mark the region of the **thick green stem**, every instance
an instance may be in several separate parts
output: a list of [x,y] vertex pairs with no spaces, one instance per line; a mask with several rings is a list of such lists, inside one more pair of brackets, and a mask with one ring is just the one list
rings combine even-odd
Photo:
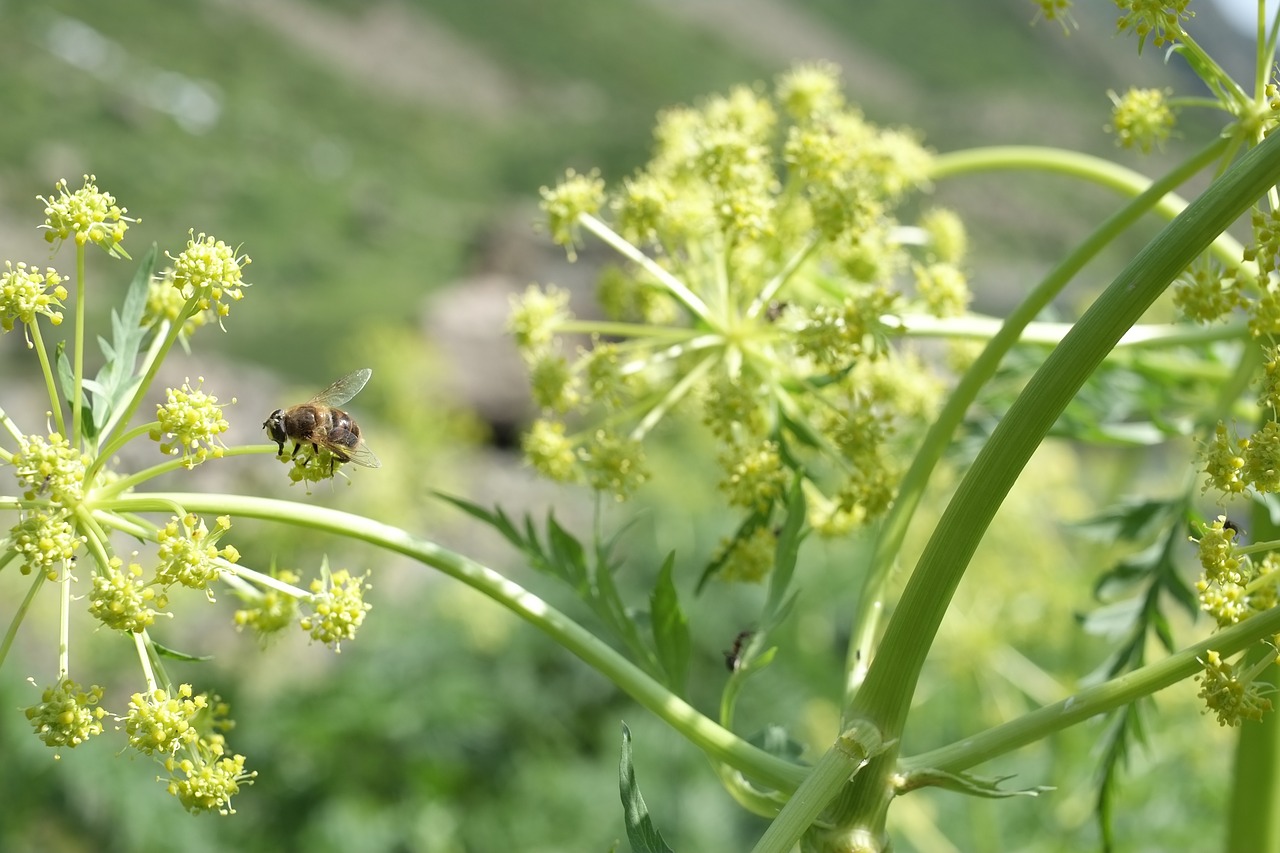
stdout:
[[[1171,191],[1219,157],[1228,141],[1218,139],[1157,182],[1150,184],[1140,175],[1096,158],[1039,148],[1007,147],[977,149],[939,157],[934,169],[934,180],[973,171],[1010,168],[1047,170],[1085,178],[1137,196],[1100,226],[1042,280],[1011,314],[961,380],[926,435],[900,486],[892,508],[881,524],[854,615],[846,665],[846,707],[867,675],[884,606],[885,588],[911,520],[933,472],[972,403],[996,371],[1005,355],[1021,338],[1026,328],[1087,262],[1093,258],[1118,235],[1152,209],[1171,215],[1184,208],[1181,201],[1170,198]],[[1238,243],[1219,234],[1214,236],[1215,251],[1240,253]]]
[[[957,489],[908,582],[861,688],[855,695],[847,719],[869,721],[888,739],[899,738],[923,664],[958,584],[993,517],[1024,466],[1070,400],[1124,334],[1185,267],[1280,178],[1280,135],[1275,135],[1245,155],[1135,257],[1049,357],[1005,415]],[[891,749],[865,769],[840,795],[836,808],[838,824],[856,825],[881,819],[885,808],[883,779],[893,772],[897,749]]]
[[[1280,715],[1274,711],[1264,715],[1261,721],[1244,721],[1239,729],[1228,801],[1230,813],[1226,825],[1225,851],[1280,850]],[[1274,523],[1268,511],[1255,503],[1248,526],[1255,543],[1272,542],[1280,537],[1280,525]],[[1259,680],[1274,685],[1279,681],[1275,664],[1269,666]],[[1248,659],[1255,660],[1273,651],[1265,648],[1255,648]]]

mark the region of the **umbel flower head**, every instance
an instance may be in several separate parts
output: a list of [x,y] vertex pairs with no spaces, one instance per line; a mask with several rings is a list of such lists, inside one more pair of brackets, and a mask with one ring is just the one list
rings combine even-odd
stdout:
[[806,471],[809,504],[831,533],[884,513],[898,475],[892,444],[909,442],[926,423],[939,383],[918,381],[928,370],[895,341],[908,311],[943,316],[962,313],[970,298],[961,265],[966,240],[957,216],[932,210],[918,228],[902,227],[892,212],[907,195],[925,185],[931,157],[911,133],[876,126],[845,101],[833,65],[799,66],[779,79],[772,99],[761,87],[743,88],[659,115],[652,158],[640,171],[609,188],[597,173],[568,172],[561,183],[542,192],[552,237],[572,252],[592,236],[619,253],[624,265],[606,271],[600,287],[607,320],[576,319],[561,289],[532,287],[514,302],[509,326],[528,364],[541,415],[523,442],[529,463],[548,477],[584,482],[624,499],[648,477],[644,441],[667,416],[689,415],[706,425],[717,441],[726,499],[756,516],[767,517],[797,469]]
[[243,299],[243,288],[251,285],[243,280],[243,270],[252,260],[223,242],[203,233],[196,235],[192,229],[188,246],[176,257],[170,256],[173,263],[172,284],[186,300],[194,300],[195,311],[212,311],[221,319],[229,314],[229,303]]
[[209,458],[217,458],[223,455],[224,446],[219,436],[229,428],[216,397],[205,393],[201,388],[204,380],[200,376],[196,388],[191,387],[187,379],[179,389],[168,388],[166,392],[166,403],[157,405],[157,425],[151,432],[151,438],[159,442],[161,452],[170,455],[182,455],[184,467],[191,468]]
[[117,205],[115,199],[111,194],[98,189],[95,175],[85,175],[83,187],[72,192],[64,178],[55,185],[56,195],[49,197],[39,197],[45,204],[45,237],[50,242],[57,242],[72,237],[79,247],[91,242],[100,246],[114,257],[129,257],[120,244],[130,224],[141,221],[127,216],[126,209]]
[[5,271],[0,274],[0,328],[7,332],[12,330],[16,321],[27,327],[27,348],[33,347],[29,329],[38,316],[45,316],[53,326],[61,324],[63,317],[61,309],[68,294],[61,277],[52,267],[42,272],[35,266],[29,267],[20,261],[15,268],[10,261],[5,261]]

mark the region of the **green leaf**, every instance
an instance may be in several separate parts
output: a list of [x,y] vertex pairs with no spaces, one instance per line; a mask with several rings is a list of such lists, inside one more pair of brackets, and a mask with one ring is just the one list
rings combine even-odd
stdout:
[[152,640],[152,645],[159,656],[166,657],[181,661],[190,662],[204,662],[214,660],[214,655],[194,655],[177,651]]
[[652,629],[658,660],[667,678],[668,687],[679,696],[684,696],[690,655],[690,641],[688,621],[681,608],[673,578],[675,555],[672,551],[665,560],[650,598]]
[[553,573],[561,577],[577,589],[586,589],[590,575],[586,559],[586,551],[580,542],[557,522],[553,514],[549,514],[547,522],[548,543],[550,567]]
[[704,569],[695,587],[695,595],[700,593],[708,582],[722,569],[736,547],[743,541],[749,538],[760,528],[769,523],[772,512],[771,508],[763,511],[754,511],[744,519],[729,541],[723,547],[718,554]]
[[1004,789],[999,787],[1012,776],[994,777],[982,777],[964,773],[954,773],[930,768],[911,772],[897,790],[902,793],[924,787],[936,787],[951,791],[981,798],[1000,799],[1018,796],[1037,796],[1042,793],[1056,790],[1051,786],[1036,786],[1020,789]]
[[774,568],[770,576],[769,592],[762,619],[763,627],[767,630],[780,622],[783,609],[791,592],[789,588],[794,575],[800,545],[805,537],[804,524],[806,517],[806,505],[802,486],[803,478],[800,472],[794,476],[788,498],[785,519],[778,536]]
[[620,790],[627,835],[633,853],[674,853],[664,840],[652,821],[636,780],[632,762],[631,737],[628,725],[622,724],[622,741],[620,765]]

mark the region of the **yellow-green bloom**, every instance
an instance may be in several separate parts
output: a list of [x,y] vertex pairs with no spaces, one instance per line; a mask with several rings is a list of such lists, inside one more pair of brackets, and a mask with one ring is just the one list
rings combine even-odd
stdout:
[[1145,45],[1149,35],[1155,47],[1160,47],[1167,42],[1177,40],[1183,32],[1182,21],[1195,16],[1188,9],[1190,0],[1116,0],[1116,4],[1123,12],[1117,23],[1117,32],[1133,32],[1139,39],[1139,52]]
[[605,198],[603,181],[595,170],[587,175],[581,175],[569,168],[564,178],[555,188],[542,187],[540,191],[543,199],[541,207],[547,215],[553,241],[567,248],[570,258],[575,257],[575,247],[578,243],[579,217],[584,214],[593,215],[599,211]]
[[95,685],[83,690],[72,679],[64,678],[56,684],[43,690],[41,701],[25,710],[25,715],[32,725],[37,736],[48,746],[55,748],[74,748],[92,737],[102,733],[103,729],[102,719],[108,714],[99,704],[104,694],[103,688]]
[[1107,128],[1116,134],[1117,143],[1127,148],[1136,148],[1145,153],[1162,146],[1169,136],[1174,126],[1176,119],[1173,109],[1167,103],[1167,93],[1163,90],[1130,88],[1123,97],[1108,91],[1114,106],[1111,125]]
[[216,397],[205,393],[201,388],[203,377],[199,377],[196,389],[191,387],[187,379],[180,389],[166,389],[166,403],[157,405],[158,426],[151,431],[151,439],[160,442],[160,450],[167,455],[182,455],[186,468],[191,468],[211,457],[221,458],[225,446],[219,436],[229,428]]
[[166,607],[168,602],[167,595],[152,584],[144,581],[142,566],[136,563],[130,563],[127,568],[123,568],[123,561],[115,556],[105,569],[101,569],[94,575],[89,608],[89,613],[111,629],[137,633],[153,624],[159,611]]
[[341,641],[354,639],[357,630],[363,622],[366,613],[373,606],[363,600],[364,591],[370,587],[365,581],[366,575],[355,576],[345,569],[330,573],[324,570],[321,578],[312,582],[310,586],[312,593],[310,600],[312,614],[302,619],[299,626],[313,638],[330,646],[339,653]]
[[175,695],[171,696],[164,690],[157,689],[147,694],[136,693],[131,697],[129,709],[125,717],[125,728],[130,746],[145,754],[173,755],[181,748],[195,744],[201,736],[192,721],[209,706],[206,694],[194,695],[190,684],[182,684]]
[[221,241],[202,233],[195,235],[192,229],[188,245],[177,257],[169,256],[173,262],[173,284],[187,301],[195,297],[198,311],[211,310],[220,318],[229,315],[229,301],[238,301],[243,298],[243,289],[251,284],[243,280],[243,270],[252,260]]
[[130,257],[120,244],[130,224],[142,221],[126,216],[127,209],[117,205],[114,197],[96,186],[96,176],[84,175],[84,186],[73,192],[69,191],[66,180],[62,179],[55,185],[56,195],[49,197],[37,196],[45,205],[45,238],[52,243],[73,237],[79,247],[91,242],[101,246],[113,257]]
[[43,571],[50,580],[56,580],[59,567],[65,565],[75,557],[76,551],[87,541],[69,521],[68,510],[57,510],[52,512],[35,511],[27,515],[10,530],[8,547],[19,554],[23,560],[21,570],[24,575],[36,570]]
[[209,584],[219,576],[221,570],[217,560],[221,558],[233,563],[238,561],[240,555],[233,545],[218,549],[215,544],[232,526],[228,516],[218,516],[214,531],[210,533],[204,521],[192,513],[180,518],[175,516],[158,534],[158,567],[155,580],[163,587],[179,584],[195,589],[208,590]]
[[[280,631],[292,623],[297,616],[298,602],[297,598],[272,587],[267,587],[259,591],[256,598],[251,599],[251,606],[236,611],[233,618],[238,629],[251,628],[262,638]],[[298,573],[288,570],[282,570],[274,576],[283,583],[294,585],[301,579]]]
[[[1272,704],[1265,694],[1275,689],[1266,682],[1259,682],[1252,677],[1256,668],[1242,675],[1237,673],[1234,666],[1222,658],[1216,651],[1210,650],[1200,662],[1205,669],[1197,678],[1202,684],[1198,696],[1204,700],[1208,709],[1213,711],[1222,726],[1239,726],[1243,720],[1260,720],[1264,714],[1272,709]],[[1274,648],[1265,663],[1268,667],[1275,659]]]
[[74,450],[65,436],[55,433],[45,438],[35,435],[21,437],[19,450],[13,457],[14,472],[20,484],[25,487],[24,496],[28,501],[47,496],[55,503],[67,509],[73,508],[83,499],[85,475],[89,457]]
[[[12,330],[16,320],[28,327],[36,321],[37,316],[46,316],[52,325],[59,325],[64,317],[60,310],[69,292],[61,285],[62,277],[51,267],[42,272],[35,266],[29,267],[20,261],[15,268],[10,261],[5,261],[5,271],[0,274],[0,328],[7,332]],[[27,334],[28,347],[33,346],[28,329]]]
[[[168,268],[152,278],[148,284],[147,300],[142,325],[150,328],[164,319],[174,324],[184,315],[188,300],[174,283],[175,274],[173,268]],[[210,310],[198,310],[185,317],[180,335],[183,339],[191,337],[195,330],[209,322],[216,315]]]

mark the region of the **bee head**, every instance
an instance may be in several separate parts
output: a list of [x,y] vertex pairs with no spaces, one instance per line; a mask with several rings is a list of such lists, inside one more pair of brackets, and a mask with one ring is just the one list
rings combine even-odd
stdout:
[[275,409],[264,422],[262,426],[267,432],[270,439],[278,444],[280,448],[280,452],[283,452],[284,443],[287,439],[287,435],[284,428],[282,409]]

